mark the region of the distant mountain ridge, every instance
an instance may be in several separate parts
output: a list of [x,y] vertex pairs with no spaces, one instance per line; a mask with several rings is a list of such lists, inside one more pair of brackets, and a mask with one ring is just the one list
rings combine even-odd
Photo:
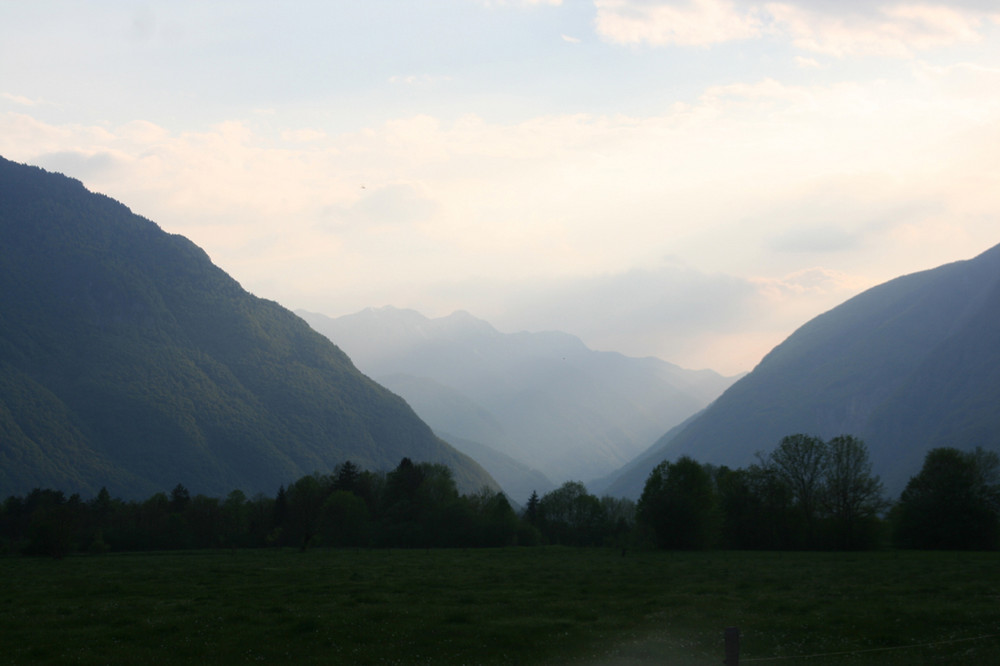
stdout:
[[904,276],[872,288],[808,322],[766,356],[750,374],[741,379],[690,424],[667,435],[625,468],[610,490],[635,497],[653,465],[685,454],[704,462],[743,467],[752,462],[757,451],[771,451],[783,435],[801,432],[826,438],[845,433],[861,436],[869,446],[875,471],[881,475],[891,493],[898,493],[911,475],[917,473],[928,449],[941,446],[1000,449],[1000,252],[999,245],[972,259]]
[[[588,481],[615,470],[649,446],[663,431],[704,407],[734,381],[714,372],[686,370],[656,358],[635,359],[615,353],[591,351],[579,338],[559,332],[505,334],[463,310],[434,320],[414,311],[384,306],[337,318],[299,310],[297,314],[348,352],[361,370],[402,395],[434,430],[462,449],[461,441],[480,443],[544,474],[553,484],[568,479]],[[506,474],[480,460],[505,488],[520,494],[531,491],[515,474]]]
[[0,496],[25,492],[37,486],[87,494],[106,486],[115,496],[142,497],[183,483],[193,493],[224,494],[234,489],[273,494],[278,486],[315,471],[325,472],[348,459],[367,469],[391,469],[404,457],[450,465],[460,488],[471,491],[496,482],[476,463],[436,437],[403,400],[360,373],[343,352],[285,308],[247,293],[188,239],[167,233],[111,198],[88,192],[79,181],[0,158]]

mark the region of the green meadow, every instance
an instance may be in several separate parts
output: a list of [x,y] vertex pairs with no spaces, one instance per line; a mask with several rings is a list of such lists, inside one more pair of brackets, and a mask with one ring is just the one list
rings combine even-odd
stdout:
[[723,629],[733,625],[741,628],[741,663],[877,664],[994,663],[1000,650],[1000,553],[863,552],[859,553],[645,552],[548,547],[483,550],[258,550],[117,554],[50,559],[0,558],[0,663],[131,664],[178,663],[515,664],[720,664],[723,659]]

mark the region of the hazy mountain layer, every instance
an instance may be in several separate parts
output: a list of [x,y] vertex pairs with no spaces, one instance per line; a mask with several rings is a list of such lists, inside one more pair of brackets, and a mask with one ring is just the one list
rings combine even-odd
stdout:
[[875,469],[895,495],[920,467],[927,451],[938,446],[1000,450],[1000,294],[1000,249],[999,245],[976,258],[901,277],[867,291],[807,323],[765,357],[754,371],[735,384],[686,427],[668,434],[626,468],[610,489],[636,497],[649,472],[658,462],[687,454],[701,461],[741,467],[753,462],[756,451],[771,451],[784,435],[801,432],[827,438],[848,432],[864,438],[869,446]]
[[189,240],[166,232],[107,197],[86,191],[78,181],[0,159],[0,497],[44,486],[92,494],[105,485],[114,496],[146,496],[182,483],[195,493],[222,494],[234,489],[273,494],[278,486],[349,459],[369,470],[395,467],[402,457],[449,464],[463,490],[495,483],[480,466],[436,437],[403,400],[361,374],[344,353],[285,308],[247,293]]
[[[368,310],[335,319],[300,311],[300,315],[346,351],[364,372],[397,390],[437,432],[453,435],[455,445],[461,447],[459,440],[471,440],[501,452],[537,470],[556,483],[569,479],[587,480],[610,473],[647,448],[663,432],[705,406],[734,381],[711,371],[688,371],[655,358],[635,359],[615,353],[590,351],[578,338],[559,332],[502,334],[486,322],[462,312],[431,320],[414,311],[388,307]],[[505,488],[512,480],[480,460]]]
[[[427,415],[442,416],[460,432],[477,434],[493,442],[503,437],[503,427],[491,414],[456,390],[442,385],[428,378],[397,374],[380,376],[379,382],[397,394],[406,397],[408,403],[423,418]],[[543,494],[555,488],[555,483],[539,471],[491,446],[448,431],[435,428],[436,434],[449,443],[481,464],[498,482],[511,499],[521,504],[525,503],[533,491]]]

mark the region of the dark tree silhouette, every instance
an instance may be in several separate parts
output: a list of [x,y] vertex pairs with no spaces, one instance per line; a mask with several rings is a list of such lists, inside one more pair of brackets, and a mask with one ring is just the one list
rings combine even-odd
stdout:
[[355,492],[360,478],[361,472],[357,466],[349,460],[336,467],[335,474],[335,478],[333,486],[333,490],[341,490],[351,492]]
[[749,468],[733,470],[722,468],[718,471],[716,479],[723,518],[723,545],[728,548],[741,549],[760,549],[779,550],[796,546],[802,523],[800,516],[794,509],[794,498],[790,487],[770,468],[752,464]]
[[179,482],[173,489],[170,494],[170,511],[174,513],[181,513],[187,508],[191,500],[190,492],[181,484]]
[[538,513],[539,497],[536,491],[533,490],[531,495],[528,499],[524,515],[528,523],[532,525],[536,525],[538,521]]
[[600,500],[595,496],[588,493],[583,483],[576,481],[567,481],[559,488],[544,495],[540,500],[538,506],[538,525],[543,536],[551,543],[570,545],[598,545],[604,540],[601,530],[605,522]]
[[819,438],[802,434],[785,436],[774,451],[764,461],[764,465],[772,469],[791,490],[805,525],[807,542],[813,546],[816,542],[817,519],[822,495],[827,451],[825,443]]
[[651,530],[658,547],[672,549],[699,549],[713,546],[717,536],[716,497],[710,476],[705,467],[685,455],[675,462],[663,461],[650,473],[637,506],[637,520]]
[[823,488],[820,499],[825,514],[829,519],[833,544],[840,549],[853,549],[872,546],[876,535],[874,519],[890,505],[885,498],[883,486],[877,475],[873,475],[867,447],[863,441],[850,435],[841,435],[826,443],[826,459]]
[[898,546],[925,549],[995,549],[1000,537],[1000,459],[995,453],[977,449],[973,453],[952,448],[936,448],[927,453],[921,471],[908,482],[893,513],[894,539]]

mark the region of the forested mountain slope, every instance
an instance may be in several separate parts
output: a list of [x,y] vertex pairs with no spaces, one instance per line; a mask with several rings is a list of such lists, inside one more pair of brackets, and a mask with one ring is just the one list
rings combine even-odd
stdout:
[[182,483],[192,492],[223,494],[233,490],[274,493],[278,486],[349,459],[367,469],[392,469],[404,457],[452,466],[460,488],[471,490],[495,483],[479,465],[437,438],[403,400],[360,373],[344,353],[287,309],[248,293],[187,239],[168,233],[108,197],[88,192],[77,180],[0,159],[0,497],[39,486],[92,494],[104,485],[115,496],[143,497]]
[[[432,320],[414,311],[385,307],[336,318],[300,311],[301,317],[344,349],[364,372],[401,394],[438,433],[448,433],[450,441],[461,447],[460,441],[479,442],[543,473],[556,484],[568,479],[586,481],[610,473],[648,447],[661,433],[704,407],[735,380],[707,370],[687,370],[655,358],[631,358],[615,353],[593,351],[572,335],[557,332],[505,334],[465,311]],[[484,463],[504,487],[514,482]]]
[[670,433],[626,468],[610,489],[618,493],[637,496],[649,471],[660,461],[689,455],[700,461],[735,466],[751,464],[757,451],[771,451],[784,435],[802,432],[827,438],[847,432],[867,441],[875,470],[895,495],[918,470],[927,451],[938,446],[1000,450],[1000,300],[1000,249],[999,245],[972,259],[897,278],[867,291],[805,324],[764,358],[755,370],[740,380],[686,427]]

